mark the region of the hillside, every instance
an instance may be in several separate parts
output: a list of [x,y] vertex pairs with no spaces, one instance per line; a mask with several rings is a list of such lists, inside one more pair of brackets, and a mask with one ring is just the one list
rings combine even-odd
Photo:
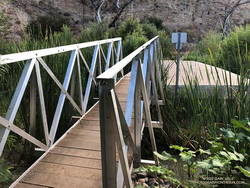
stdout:
[[[210,30],[219,30],[221,27],[221,19],[225,11],[225,5],[227,5],[227,1],[231,2],[233,0],[218,0],[224,3],[223,5],[214,2],[214,0],[186,0],[182,1],[172,0],[134,0],[134,2],[128,6],[122,14],[122,19],[131,16],[141,18],[148,16],[156,16],[162,19],[165,25],[170,31],[181,30],[188,31],[192,39],[199,37]],[[94,8],[91,4],[90,0],[12,0],[2,0],[0,3],[0,32],[3,38],[19,39],[24,32],[27,25],[31,22],[42,16],[50,16],[59,17],[66,20],[69,25],[76,31],[90,22],[95,21],[95,12]],[[243,5],[237,10],[233,16],[234,23],[239,25],[243,24],[250,23],[250,5]],[[107,1],[103,6],[101,11],[103,20],[110,22],[118,10],[111,1]],[[121,4],[126,2],[125,0],[121,0]]]

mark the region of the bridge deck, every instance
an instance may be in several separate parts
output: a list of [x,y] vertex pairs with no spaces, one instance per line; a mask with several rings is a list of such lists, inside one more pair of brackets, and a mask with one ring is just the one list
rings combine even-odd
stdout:
[[[56,187],[60,188],[67,187],[95,188],[102,187],[101,162],[100,130],[99,123],[99,106],[98,103],[88,111],[79,123],[75,124],[75,126],[65,133],[63,137],[47,152],[29,169],[21,177],[15,187],[19,188],[38,187]],[[125,109],[127,92],[128,92],[129,81],[129,77],[127,74],[116,86],[116,90],[123,109]]]

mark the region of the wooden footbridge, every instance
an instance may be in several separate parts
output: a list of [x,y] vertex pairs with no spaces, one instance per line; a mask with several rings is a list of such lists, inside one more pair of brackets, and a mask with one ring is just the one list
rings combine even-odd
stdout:
[[[141,141],[144,127],[148,127],[151,142],[152,152],[157,150],[153,128],[154,126],[161,127],[162,121],[159,104],[163,97],[163,92],[161,84],[161,62],[162,57],[159,38],[155,37],[124,58],[122,58],[122,45],[121,38],[117,38],[71,45],[47,49],[0,56],[0,66],[10,65],[26,61],[19,81],[5,117],[0,116],[0,155],[2,153],[10,132],[12,131],[35,145],[37,149],[45,153],[13,183],[11,187],[25,188],[32,187],[56,187],[60,188],[67,187],[95,188],[102,187],[106,188],[133,187],[131,172],[134,166],[138,166],[142,162],[141,155]],[[30,91],[30,127],[36,127],[36,118],[39,112],[43,122],[44,139],[40,140],[34,135],[24,131],[14,122],[26,89]],[[41,67],[51,78],[61,91],[51,125],[48,123],[46,105],[44,100],[43,81],[41,74]],[[79,120],[56,141],[57,130],[61,128],[60,121],[65,104],[65,99],[68,99],[70,103],[79,114]],[[45,61],[45,57],[57,55],[70,52],[70,56],[63,83],[62,84]],[[99,94],[99,99],[93,106],[89,105],[93,97],[93,88],[98,88]],[[85,48],[93,49],[92,62],[87,62],[84,55]],[[155,105],[158,115],[158,121],[152,121],[150,109],[151,105]],[[85,86],[82,80],[83,71],[87,72],[88,78]],[[39,101],[40,111],[35,107],[38,100]],[[78,91],[78,98],[71,94]],[[68,91],[74,88],[74,92]],[[159,160],[155,159],[156,165]]]

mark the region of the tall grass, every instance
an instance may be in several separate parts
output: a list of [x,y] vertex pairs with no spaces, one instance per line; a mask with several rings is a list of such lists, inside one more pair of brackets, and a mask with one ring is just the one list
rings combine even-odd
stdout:
[[[191,72],[192,68],[187,69],[185,72],[185,83],[179,92],[177,103],[174,103],[175,96],[172,89],[169,84],[169,67],[167,66],[164,73],[165,85],[165,91],[166,105],[164,111],[165,130],[172,139],[172,143],[176,144],[176,142],[180,144],[195,148],[199,147],[199,145],[206,145],[206,140],[217,135],[219,128],[223,127],[227,127],[232,119],[247,119],[250,115],[250,99],[249,90],[250,78],[248,66],[250,65],[249,56],[249,51],[242,52],[242,47],[239,45],[228,47],[230,46],[225,47],[236,33],[232,33],[229,37],[223,40],[221,44],[217,45],[210,44],[208,47],[213,47],[213,49],[207,49],[208,53],[202,52],[207,56],[202,60],[206,60],[205,63],[213,65],[212,72],[210,66],[206,66],[205,70],[194,73]],[[215,83],[210,86],[205,87],[199,82],[200,78],[207,78],[208,82]],[[234,58],[231,57],[231,62],[225,54],[230,53],[226,50],[230,48],[234,49]],[[238,37],[234,44],[240,44],[241,42]],[[248,45],[245,44],[244,50],[248,50]],[[228,71],[227,70],[238,73],[238,76]],[[216,67],[226,68],[221,70]],[[197,74],[197,77],[193,77],[193,74]],[[205,39],[207,42],[202,41],[207,44],[209,42]],[[202,50],[200,48],[199,54]],[[185,61],[181,63],[185,64]]]

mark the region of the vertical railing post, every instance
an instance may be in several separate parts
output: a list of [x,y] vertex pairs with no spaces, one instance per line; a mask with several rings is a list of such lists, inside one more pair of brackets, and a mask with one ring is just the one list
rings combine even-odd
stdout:
[[83,113],[85,113],[86,112],[89,99],[92,85],[93,79],[93,75],[95,75],[96,69],[97,59],[100,46],[101,45],[96,45],[93,53],[91,65],[90,72],[88,78],[87,84],[86,86],[84,98],[83,105],[84,106]]
[[[120,39],[117,43],[116,53],[115,64],[119,62],[120,60],[120,55],[121,53],[122,43]],[[117,79],[118,73],[115,77],[115,81],[117,81]],[[123,70],[121,70],[121,74],[123,77],[124,73],[123,75]]]
[[108,46],[107,57],[107,61],[105,67],[105,72],[110,66],[111,58],[112,54],[113,42],[110,42]]
[[160,95],[162,100],[165,101],[164,96],[162,81],[162,73],[161,69],[162,65],[162,58],[160,52],[161,54],[160,42],[159,37],[155,42],[155,64],[154,64],[156,71],[156,79],[159,87]]
[[41,114],[43,125],[44,134],[47,147],[48,145],[49,147],[49,136],[48,125],[46,111],[44,97],[43,86],[41,77],[40,66],[38,61],[37,60],[35,64],[36,76],[38,90],[39,98],[41,113]]
[[99,80],[99,97],[100,101],[99,104],[100,122],[101,142],[101,146],[102,168],[102,176],[103,188],[115,188],[117,187],[116,176],[116,156],[115,127],[115,123],[114,114],[109,111],[109,109],[112,109],[112,104],[111,91],[114,87],[114,79],[105,79],[103,80]]
[[101,46],[100,44],[98,55],[98,59],[99,71],[99,75],[102,74],[102,64],[101,51]]
[[[136,80],[135,90],[134,103],[134,141],[136,148],[136,152],[134,155],[134,168],[139,167],[141,160],[141,133],[142,123],[141,114],[142,116],[141,109],[141,105],[142,107],[141,100],[141,89],[139,81],[138,75],[137,73]],[[141,66],[140,64],[139,66]]]
[[122,43],[120,39],[118,42],[118,44],[116,52],[116,62],[115,63],[119,62],[121,53]]
[[[37,88],[36,77],[36,73],[34,69],[33,69],[32,73],[31,73],[29,89],[30,95],[30,101],[29,108],[30,112],[29,121],[29,134],[35,137],[36,135],[36,111],[37,113],[36,102],[37,97],[36,94]],[[31,157],[34,153],[34,145],[32,143],[28,142],[27,145],[27,151],[29,152],[28,159],[29,160],[31,160]]]
[[[54,142],[57,131],[60,119],[65,101],[66,95],[63,91],[61,91],[57,105],[56,110],[54,114],[54,115],[50,131],[50,136],[49,134],[50,140],[50,147]],[[67,91],[70,83],[70,81],[74,67],[77,54],[78,53],[77,50],[73,50],[71,53],[70,58],[66,72],[63,84],[63,88]]]
[[[117,58],[116,63],[120,61],[123,57],[122,48],[122,41],[120,40],[118,41],[117,54]],[[122,68],[121,73],[122,78],[124,75],[124,71]]]
[[31,75],[30,82],[30,119],[29,117],[30,124],[29,131],[30,135],[33,135],[33,137],[35,133],[36,119],[36,92],[37,88],[36,77],[35,70],[33,70]]
[[73,99],[74,99],[76,87],[75,88],[76,84],[76,68],[74,67],[73,69],[71,81],[70,86],[70,94]]
[[[77,57],[77,74],[78,78],[79,90],[78,89],[79,93],[79,96],[81,107],[82,112],[84,110],[83,99],[83,93],[82,80],[81,69],[80,62],[79,51],[81,50],[78,50]],[[86,67],[88,67],[87,65]]]

